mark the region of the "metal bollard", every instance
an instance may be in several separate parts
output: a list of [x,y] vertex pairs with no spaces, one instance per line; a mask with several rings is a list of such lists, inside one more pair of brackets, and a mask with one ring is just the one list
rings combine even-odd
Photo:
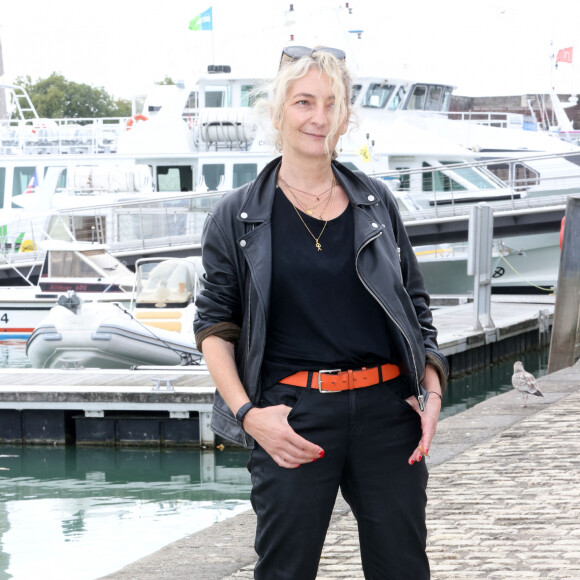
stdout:
[[468,232],[468,251],[467,274],[475,277],[474,278],[473,330],[495,327],[491,317],[491,284],[492,278],[491,265],[493,237],[493,211],[490,205],[486,203],[480,203],[470,208],[470,216]]

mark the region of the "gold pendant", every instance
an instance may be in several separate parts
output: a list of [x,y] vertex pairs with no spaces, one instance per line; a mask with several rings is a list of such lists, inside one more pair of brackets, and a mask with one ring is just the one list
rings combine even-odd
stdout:
[[312,215],[313,211],[312,213],[312,209],[307,209],[306,212],[308,215]]
[[317,241],[316,240],[316,245],[317,251],[322,251],[322,249],[321,244]]

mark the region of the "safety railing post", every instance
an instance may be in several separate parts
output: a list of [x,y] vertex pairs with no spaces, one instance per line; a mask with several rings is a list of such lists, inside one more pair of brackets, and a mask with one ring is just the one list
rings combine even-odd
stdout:
[[492,277],[491,266],[493,235],[493,211],[490,205],[485,203],[480,203],[470,208],[470,216],[468,234],[468,251],[467,274],[474,277],[473,329],[478,330],[495,327],[491,316],[491,285]]

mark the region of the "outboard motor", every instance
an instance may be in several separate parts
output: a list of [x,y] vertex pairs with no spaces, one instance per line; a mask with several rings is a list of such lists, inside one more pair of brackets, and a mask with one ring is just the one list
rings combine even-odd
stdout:
[[69,290],[66,295],[61,295],[58,299],[57,304],[64,307],[68,309],[75,314],[76,314],[81,304],[81,300],[75,292],[71,290]]

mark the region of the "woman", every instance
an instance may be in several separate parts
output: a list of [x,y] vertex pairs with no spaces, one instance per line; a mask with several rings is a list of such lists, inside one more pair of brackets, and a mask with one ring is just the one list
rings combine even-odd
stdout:
[[427,454],[435,431],[447,369],[445,358],[438,350],[426,289],[393,197],[383,183],[347,169],[336,161],[335,146],[349,124],[351,81],[342,51],[325,47],[290,47],[284,50],[272,91],[271,116],[281,157],[271,162],[254,181],[224,196],[204,224],[203,261],[206,272],[205,287],[198,297],[195,327],[197,345],[202,351],[217,390],[211,428],[222,437],[253,448],[248,466],[252,477],[252,504],[257,514],[255,579],[315,579],[326,532],[339,488],[357,518],[364,574],[368,579],[428,579],[429,567],[425,552],[426,537],[425,516],[427,469],[421,457]]

